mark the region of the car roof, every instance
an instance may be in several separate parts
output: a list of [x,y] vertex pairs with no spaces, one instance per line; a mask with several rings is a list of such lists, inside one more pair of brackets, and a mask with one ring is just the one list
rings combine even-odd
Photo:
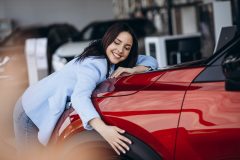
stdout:
[[123,19],[100,21],[96,21],[92,22],[85,27],[83,28],[81,32],[85,32],[88,28],[93,27],[99,28],[100,25],[102,29],[103,28],[104,28],[104,32],[109,27],[115,23],[121,22],[124,23],[128,24],[134,31],[135,32],[137,37],[140,38],[145,36],[148,35],[155,33],[157,31],[156,28],[153,23],[149,20],[145,18],[134,18],[130,19]]

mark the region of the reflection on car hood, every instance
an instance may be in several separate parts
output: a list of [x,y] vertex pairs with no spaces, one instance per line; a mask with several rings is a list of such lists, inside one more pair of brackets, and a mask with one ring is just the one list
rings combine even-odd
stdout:
[[85,48],[89,45],[90,41],[86,41],[82,42],[69,42],[64,44],[57,49],[55,53],[56,54],[61,57],[74,57],[82,53]]

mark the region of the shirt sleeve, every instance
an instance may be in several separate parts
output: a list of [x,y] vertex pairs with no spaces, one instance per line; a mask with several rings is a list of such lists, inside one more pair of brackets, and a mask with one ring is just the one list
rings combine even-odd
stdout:
[[100,82],[102,74],[103,74],[101,70],[103,66],[97,62],[89,60],[87,62],[83,64],[79,64],[78,69],[75,71],[77,75],[77,82],[75,85],[73,92],[71,96],[71,100],[73,107],[79,115],[82,121],[84,129],[90,130],[93,128],[87,123],[92,119],[98,117],[100,118],[100,116],[94,107],[91,100],[91,96],[93,91],[98,83]]
[[158,67],[158,63],[156,59],[150,56],[144,55],[139,55],[137,60],[137,64],[135,65],[141,65],[145,66],[150,67],[153,69],[157,69]]

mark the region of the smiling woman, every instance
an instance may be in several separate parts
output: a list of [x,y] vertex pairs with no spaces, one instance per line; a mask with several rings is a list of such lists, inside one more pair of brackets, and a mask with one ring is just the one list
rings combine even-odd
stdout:
[[[90,98],[93,91],[97,85],[105,80],[111,75],[111,77],[117,77],[124,73],[133,74],[148,71],[150,67],[154,69],[158,66],[156,61],[154,58],[147,56],[138,56],[138,45],[137,40],[133,32],[129,26],[123,23],[119,23],[113,25],[107,30],[102,39],[93,42],[84,50],[82,54],[65,65],[61,70],[50,75],[27,89],[16,105],[14,113],[14,129],[19,147],[25,146],[26,152],[32,143],[47,145],[57,121],[64,111],[67,98],[70,97],[70,100],[74,108],[81,118],[83,126],[86,130],[96,130],[108,143],[115,151],[118,155],[127,151],[131,142],[128,138],[123,135],[125,131],[115,126],[107,125],[100,117],[93,105]],[[40,143],[36,142],[38,138]]]
[[121,32],[114,41],[114,42],[109,45],[106,51],[106,53],[109,59],[112,64],[117,64],[122,61],[126,59],[128,56],[130,52],[131,48],[133,42],[132,37],[128,32]]

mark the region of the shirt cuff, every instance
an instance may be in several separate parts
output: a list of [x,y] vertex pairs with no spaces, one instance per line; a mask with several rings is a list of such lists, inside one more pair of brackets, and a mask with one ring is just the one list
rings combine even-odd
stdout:
[[89,124],[90,120],[94,119],[95,118],[102,118],[98,115],[91,115],[93,116],[88,116],[88,118],[83,118],[82,121],[84,129],[88,130],[92,130],[94,128],[90,125]]

